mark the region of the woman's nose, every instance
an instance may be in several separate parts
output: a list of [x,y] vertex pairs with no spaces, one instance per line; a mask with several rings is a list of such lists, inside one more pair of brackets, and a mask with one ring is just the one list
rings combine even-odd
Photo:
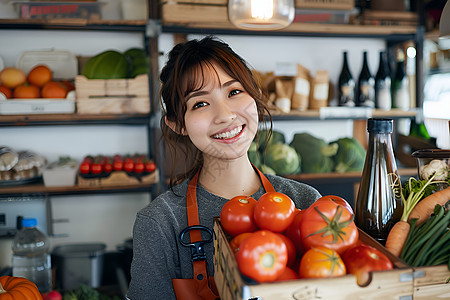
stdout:
[[218,124],[226,122],[229,122],[235,119],[237,116],[235,112],[230,105],[227,104],[227,101],[219,101],[217,105],[216,104],[215,113],[216,117],[215,118],[215,123]]

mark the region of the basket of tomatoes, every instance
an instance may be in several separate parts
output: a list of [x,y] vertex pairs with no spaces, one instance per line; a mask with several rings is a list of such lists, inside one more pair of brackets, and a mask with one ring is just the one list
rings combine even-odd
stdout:
[[79,166],[78,175],[78,186],[98,186],[121,185],[126,185],[143,183],[150,184],[158,182],[158,171],[155,162],[145,154],[125,155],[117,154],[113,156],[103,155],[98,155],[94,156],[90,155],[85,156]]
[[384,297],[395,299],[414,293],[412,279],[404,280],[412,275],[412,269],[393,255],[367,234],[357,228],[353,221],[353,209],[345,199],[332,195],[323,196],[307,209],[299,210],[287,195],[276,192],[267,192],[257,201],[251,197],[243,196],[234,197],[223,206],[220,217],[214,219],[215,281],[222,300],[260,298],[265,299],[356,299],[365,295],[371,299],[380,299]]

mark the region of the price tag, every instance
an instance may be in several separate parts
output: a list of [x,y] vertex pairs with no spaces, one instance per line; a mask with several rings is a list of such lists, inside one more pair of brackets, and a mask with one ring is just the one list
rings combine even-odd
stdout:
[[320,109],[320,119],[339,118],[345,119],[346,118],[355,118],[366,119],[371,117],[372,115],[373,110],[372,108],[364,107],[323,107],[321,108]]

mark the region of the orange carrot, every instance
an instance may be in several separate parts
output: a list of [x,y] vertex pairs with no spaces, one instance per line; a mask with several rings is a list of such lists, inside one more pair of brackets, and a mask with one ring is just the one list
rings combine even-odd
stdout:
[[398,221],[392,228],[390,231],[385,244],[386,249],[399,258],[402,251],[404,245],[408,236],[410,229],[410,225],[408,222],[402,221]]
[[[414,191],[411,189],[412,183],[415,179],[414,178],[410,178],[407,183],[410,187],[410,192],[405,200],[405,194],[403,194],[402,190],[399,191],[400,193],[403,205],[403,213],[400,219],[392,228],[389,232],[386,242],[386,248],[390,251],[396,256],[400,256],[402,250],[409,234],[410,230],[410,225],[408,221],[412,211],[417,205],[417,204],[422,198],[425,192],[425,188],[431,184],[435,183],[437,181],[433,181],[436,173],[429,178],[423,186],[418,190]],[[435,205],[432,205],[432,210],[434,209]]]
[[442,190],[436,192],[426,197],[419,201],[417,205],[415,205],[413,209],[409,215],[408,220],[415,218],[417,218],[417,225],[421,224],[429,218],[433,212],[436,204],[443,206],[450,200],[450,186]]

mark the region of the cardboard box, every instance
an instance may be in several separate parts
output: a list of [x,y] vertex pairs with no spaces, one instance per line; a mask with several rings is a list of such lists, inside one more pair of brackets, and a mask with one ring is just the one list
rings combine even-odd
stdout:
[[137,113],[146,114],[150,112],[149,80],[147,74],[143,74],[131,79],[88,79],[82,75],[76,76],[75,81],[77,112],[80,114],[128,114]]
[[397,258],[364,232],[360,231],[360,240],[367,244],[375,247],[387,255],[396,267],[392,270],[372,272],[372,279],[369,285],[364,287],[357,286],[356,277],[350,274],[341,277],[318,279],[302,279],[289,281],[259,284],[251,284],[245,281],[239,271],[235,257],[229,245],[229,237],[222,229],[219,218],[214,219],[214,263],[215,269],[214,278],[222,300],[231,300],[252,299],[257,296],[262,300],[301,299],[332,299],[337,300],[360,299],[412,299],[413,291],[413,270]]
[[78,186],[90,187],[109,186],[131,185],[138,184],[153,184],[159,181],[159,174],[157,169],[154,172],[138,177],[129,174],[123,171],[114,171],[107,176],[81,176],[79,173],[77,177],[77,182]]

